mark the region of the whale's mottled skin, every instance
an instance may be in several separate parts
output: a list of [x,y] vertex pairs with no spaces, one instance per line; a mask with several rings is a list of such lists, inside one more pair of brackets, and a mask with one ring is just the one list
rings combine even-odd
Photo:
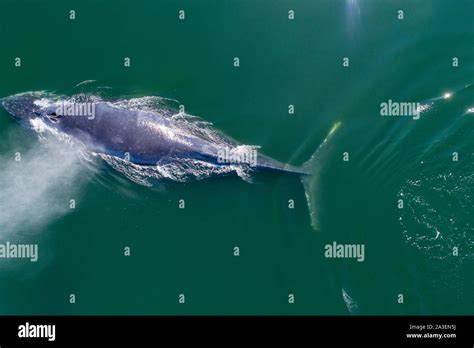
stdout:
[[[92,151],[103,152],[121,158],[125,157],[135,164],[146,165],[155,165],[164,161],[174,161],[186,158],[203,160],[213,164],[223,165],[236,164],[219,162],[219,151],[223,151],[225,144],[217,144],[190,133],[181,124],[152,111],[121,108],[106,102],[94,102],[94,116],[63,115],[57,114],[57,106],[41,106],[34,94],[22,94],[5,98],[1,101],[4,109],[23,125],[28,126],[29,120],[40,117],[52,127],[79,140]],[[255,169],[261,169],[281,171],[299,174],[309,174],[305,169],[284,164],[259,153],[256,157]]]

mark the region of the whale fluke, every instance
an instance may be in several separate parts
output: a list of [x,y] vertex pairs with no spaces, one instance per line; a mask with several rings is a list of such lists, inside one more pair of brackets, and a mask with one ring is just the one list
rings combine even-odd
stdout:
[[309,159],[301,167],[302,172],[308,173],[305,175],[301,175],[301,181],[303,185],[307,202],[310,217],[311,221],[311,225],[314,230],[320,230],[319,212],[320,210],[318,197],[319,195],[319,182],[322,165],[329,152],[330,146],[330,142],[338,128],[341,126],[341,122],[337,122],[331,129],[326,137]]

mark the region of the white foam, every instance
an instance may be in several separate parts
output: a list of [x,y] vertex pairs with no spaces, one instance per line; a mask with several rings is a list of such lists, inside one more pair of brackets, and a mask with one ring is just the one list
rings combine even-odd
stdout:
[[348,294],[344,288],[342,288],[342,296],[348,310],[351,314],[353,314],[357,312],[359,306],[357,302]]
[[21,231],[30,233],[48,223],[55,218],[71,211],[69,207],[70,199],[78,199],[77,195],[81,182],[81,167],[72,149],[53,142],[47,142],[38,144],[21,153],[21,160],[17,162],[12,154],[5,155],[0,160],[3,164],[0,170],[0,221],[0,235],[4,238],[12,233]]

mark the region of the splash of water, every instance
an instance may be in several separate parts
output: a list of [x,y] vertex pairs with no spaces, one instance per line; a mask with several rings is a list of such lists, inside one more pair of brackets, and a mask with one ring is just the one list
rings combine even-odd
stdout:
[[343,299],[349,312],[349,313],[353,314],[357,313],[358,309],[359,309],[359,305],[347,292],[343,287],[341,292]]
[[471,215],[473,203],[472,198],[472,187],[474,187],[474,174],[456,174],[449,173],[430,175],[422,174],[415,178],[409,179],[399,192],[398,197],[404,201],[406,206],[400,210],[399,222],[402,228],[402,232],[407,242],[430,257],[437,259],[453,258],[453,250],[459,249],[459,255],[454,259],[472,259],[474,255],[474,245],[473,236],[474,228]]
[[0,234],[3,239],[13,233],[26,232],[30,233],[39,230],[54,219],[71,211],[70,204],[71,199],[77,200],[79,191],[85,179],[81,176],[84,168],[78,160],[77,153],[73,148],[51,140],[37,143],[23,152],[4,154],[0,158],[0,202]]

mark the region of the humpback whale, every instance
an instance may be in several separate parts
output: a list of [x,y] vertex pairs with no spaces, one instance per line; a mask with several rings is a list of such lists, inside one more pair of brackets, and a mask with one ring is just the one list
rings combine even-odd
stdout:
[[215,166],[247,166],[259,171],[271,171],[284,172],[300,176],[304,186],[314,227],[319,228],[313,218],[311,195],[314,190],[313,176],[315,175],[314,164],[320,160],[327,142],[341,123],[334,125],[318,149],[304,165],[298,166],[286,164],[258,152],[252,147],[246,148],[229,140],[219,141],[203,136],[197,132],[191,132],[181,123],[165,115],[172,115],[174,111],[164,106],[159,110],[151,110],[120,106],[100,99],[87,102],[75,102],[65,97],[47,101],[37,92],[29,92],[2,98],[2,107],[23,126],[31,128],[35,120],[43,122],[50,128],[67,135],[85,146],[87,150],[96,153],[103,153],[142,166],[153,166],[189,160],[196,160]]

